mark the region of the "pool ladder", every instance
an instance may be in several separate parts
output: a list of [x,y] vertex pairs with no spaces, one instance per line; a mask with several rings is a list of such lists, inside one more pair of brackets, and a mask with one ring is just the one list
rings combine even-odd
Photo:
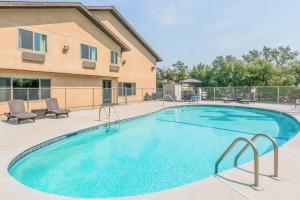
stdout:
[[[106,131],[109,131],[119,129],[120,125],[120,120],[115,108],[116,107],[112,104],[107,104],[109,105],[104,105],[100,106],[99,111],[99,121],[101,121],[102,110],[103,110],[107,120],[109,121],[103,125],[106,129]],[[112,119],[112,110],[115,116],[115,117],[116,118]],[[106,107],[108,107],[108,111],[107,109]]]
[[261,190],[259,187],[259,155],[258,150],[254,142],[259,138],[265,138],[269,140],[272,144],[274,149],[274,175],[271,177],[276,180],[279,180],[278,175],[279,174],[278,167],[279,161],[278,159],[279,155],[278,146],[275,140],[270,136],[266,134],[260,133],[255,135],[249,140],[243,137],[238,138],[234,140],[231,144],[226,150],[220,157],[217,161],[215,165],[215,174],[218,174],[218,169],[219,165],[222,161],[230,152],[235,146],[241,142],[245,142],[247,143],[240,151],[235,157],[234,162],[235,167],[237,166],[238,160],[245,151],[250,147],[252,148],[254,155],[254,183],[251,187],[257,190]]
[[164,95],[162,101],[163,99],[163,107],[165,107],[165,100],[166,102],[165,98],[167,97],[172,100],[172,102],[176,104],[177,106],[177,101],[170,95]]

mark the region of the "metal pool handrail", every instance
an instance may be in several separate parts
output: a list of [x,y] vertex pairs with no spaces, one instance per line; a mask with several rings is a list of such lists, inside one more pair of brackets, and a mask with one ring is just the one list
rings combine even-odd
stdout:
[[[271,141],[272,144],[274,148],[274,178],[278,178],[279,171],[278,167],[279,163],[279,158],[278,160],[279,155],[278,146],[277,142],[270,136],[266,134],[260,133],[258,134],[257,134],[251,138],[251,141],[254,143],[257,139],[262,137],[266,138]],[[236,156],[234,162],[235,166],[237,166],[237,164],[238,160],[241,156],[249,147],[249,142]]]
[[168,95],[164,95],[163,98],[163,108],[165,104],[165,97],[169,97],[172,101],[176,103],[176,101],[172,96]]
[[115,108],[114,104],[111,104],[109,107],[109,117],[111,120],[111,110],[113,110],[116,118],[117,118],[116,121],[119,126],[120,120],[120,119]]
[[248,140],[248,139],[241,137],[236,139],[231,143],[231,144],[221,156],[217,161],[215,165],[215,174],[218,174],[218,167],[220,163],[228,154],[237,144],[241,142],[245,142],[250,146],[252,147],[254,155],[254,187],[257,188],[259,187],[259,156],[258,151],[256,147],[253,142]]
[[110,117],[106,110],[104,105],[101,105],[99,109],[99,121],[101,121],[101,115],[102,111],[101,113],[102,109],[103,109],[108,120],[110,121]]
[[[102,109],[103,109],[108,120],[108,124],[106,124],[106,129],[108,126],[108,130],[112,129],[111,128],[112,123],[115,125],[120,126],[120,120],[115,108],[113,104],[106,105],[108,106],[108,113],[106,109],[105,110],[105,105],[100,106],[99,111],[99,121],[101,121],[101,113]],[[112,122],[111,113],[111,110],[113,110],[115,114],[116,118],[115,121]]]

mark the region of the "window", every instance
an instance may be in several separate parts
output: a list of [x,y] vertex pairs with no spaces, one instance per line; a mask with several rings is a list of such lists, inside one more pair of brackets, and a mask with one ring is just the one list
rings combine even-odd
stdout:
[[35,51],[47,52],[47,36],[39,33],[34,33],[35,38],[34,36]]
[[3,101],[9,101],[11,98],[11,78],[1,77],[0,78],[0,102]]
[[40,52],[47,52],[47,36],[43,34],[38,33],[34,33],[34,32],[21,29],[19,29],[19,48],[25,49],[32,50]]
[[10,88],[11,86],[11,78],[1,77],[0,78],[0,88]]
[[40,80],[41,86],[41,88],[51,88],[51,80],[49,79],[42,79]]
[[81,53],[81,57],[82,59],[86,59],[94,61],[97,61],[97,48],[95,47],[90,46],[83,44],[80,45]]
[[38,100],[39,98],[39,79],[33,79],[17,78],[13,78],[13,99],[32,100]]
[[8,101],[12,99],[33,100],[38,100],[48,98],[52,97],[51,96],[51,80],[49,79],[36,79],[20,78],[0,77],[0,102],[3,101]]
[[19,29],[19,48],[28,49],[33,50],[33,32],[24,30],[23,29]]
[[118,89],[119,96],[131,96],[136,95],[136,83],[121,83],[120,81]]
[[111,64],[118,64],[118,53],[113,51],[111,51]]
[[49,79],[41,79],[40,82],[41,99],[51,98],[49,97],[51,97],[51,80]]

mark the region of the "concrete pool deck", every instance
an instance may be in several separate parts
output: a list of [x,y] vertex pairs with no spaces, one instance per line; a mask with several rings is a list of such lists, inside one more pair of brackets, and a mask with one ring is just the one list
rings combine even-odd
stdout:
[[[155,193],[120,199],[128,199],[133,200],[137,199],[148,200],[170,199],[174,200],[181,199],[197,200],[202,199],[228,199],[232,200],[257,199],[269,200],[282,199],[300,199],[300,140],[299,134],[279,149],[279,175],[281,180],[277,181],[269,177],[273,172],[273,153],[262,156],[260,160],[260,187],[264,189],[260,191],[253,190],[250,186],[253,182],[253,161],[236,168],[226,171],[217,176],[210,177],[206,179],[190,184],[173,189]],[[79,199],[77,198],[70,198],[44,193],[30,188],[18,182],[8,174],[7,168],[12,159],[25,150],[35,145],[58,136],[71,132],[101,124],[98,120],[98,109],[92,110],[75,111],[71,113],[70,118],[37,120],[35,123],[23,123],[18,125],[1,121],[0,125],[0,200],[48,200]],[[116,106],[116,109],[121,119],[123,119],[156,111],[162,108],[162,102],[156,101],[136,103]],[[268,109],[284,112],[291,115],[300,121],[300,108],[295,109],[292,105],[261,104],[259,103],[246,105],[236,104],[225,104],[218,102],[201,102],[200,105],[235,105]],[[176,104],[168,101],[165,106],[173,106]],[[183,105],[191,103],[178,103],[175,105]]]

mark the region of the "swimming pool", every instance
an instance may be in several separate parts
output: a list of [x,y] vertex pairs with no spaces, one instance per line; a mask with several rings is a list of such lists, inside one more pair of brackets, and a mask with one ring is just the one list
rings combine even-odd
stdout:
[[[262,132],[271,135],[281,145],[288,141],[300,131],[300,126],[297,121],[285,114],[263,110],[237,107],[213,106],[185,106],[165,109],[155,113],[128,121],[122,122],[119,130],[106,133],[105,128],[93,129],[58,142],[33,152],[12,165],[9,170],[10,175],[25,185],[44,192],[73,197],[91,198],[132,196],[165,190],[197,181],[214,175],[214,168],[216,161],[232,141],[239,136],[250,138],[256,133]],[[219,169],[222,171],[233,167],[233,156],[244,145],[239,145],[221,164]],[[261,154],[272,150],[271,144],[266,139],[260,139],[257,143]],[[240,158],[240,164],[254,159],[250,150]]]

